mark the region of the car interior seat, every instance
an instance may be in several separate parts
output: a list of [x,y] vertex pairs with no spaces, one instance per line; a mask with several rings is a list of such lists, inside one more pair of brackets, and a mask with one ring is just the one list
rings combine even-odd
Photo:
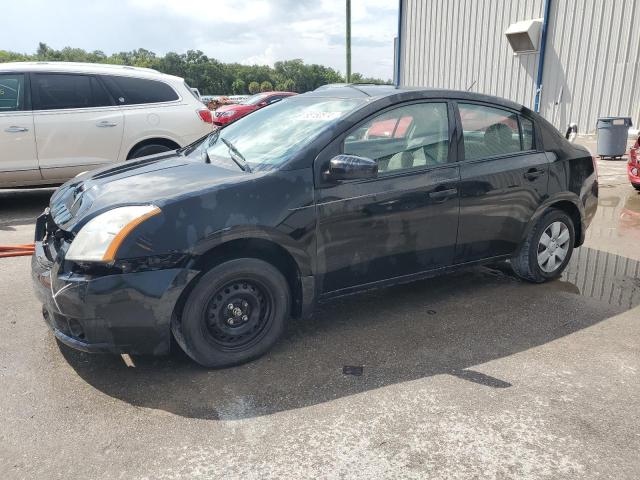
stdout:
[[487,128],[484,135],[484,142],[485,156],[489,157],[514,151],[514,142],[511,128],[503,123],[495,123]]

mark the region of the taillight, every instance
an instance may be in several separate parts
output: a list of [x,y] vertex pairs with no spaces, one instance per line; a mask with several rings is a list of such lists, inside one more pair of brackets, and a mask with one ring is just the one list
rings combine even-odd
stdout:
[[629,154],[629,165],[637,165],[638,163],[638,148],[631,148]]
[[213,123],[212,111],[207,108],[203,109],[201,109],[197,111],[198,114],[202,121],[206,123]]

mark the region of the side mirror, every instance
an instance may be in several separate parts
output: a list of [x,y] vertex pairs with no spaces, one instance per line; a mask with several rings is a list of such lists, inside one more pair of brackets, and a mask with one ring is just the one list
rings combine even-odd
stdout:
[[327,180],[341,180],[364,179],[373,178],[377,177],[378,170],[378,166],[377,162],[371,159],[352,155],[343,154],[333,157],[330,161],[329,170],[324,175]]

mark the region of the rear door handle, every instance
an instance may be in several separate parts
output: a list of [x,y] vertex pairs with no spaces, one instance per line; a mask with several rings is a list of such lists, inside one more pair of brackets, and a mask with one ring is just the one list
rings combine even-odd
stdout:
[[537,168],[532,168],[528,170],[528,171],[524,173],[524,177],[529,180],[534,180],[539,177],[545,174],[545,170],[535,169]]
[[112,122],[105,120],[104,121],[98,122],[96,125],[97,127],[102,128],[114,127],[117,126],[117,123]]
[[429,198],[436,200],[445,200],[452,197],[457,196],[458,192],[458,188],[451,188],[447,189],[436,190],[429,193]]
[[29,129],[25,127],[15,126],[11,126],[7,128],[4,131],[8,133],[16,133],[27,132]]

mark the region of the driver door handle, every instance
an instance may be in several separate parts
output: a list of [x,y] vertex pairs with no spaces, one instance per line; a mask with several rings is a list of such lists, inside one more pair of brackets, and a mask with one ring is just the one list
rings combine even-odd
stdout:
[[447,199],[458,195],[458,188],[450,188],[448,189],[442,189],[433,191],[429,193],[429,198],[436,200],[441,200],[443,201]]
[[8,133],[18,133],[30,131],[29,130],[27,127],[13,126],[7,127],[4,131]]
[[117,126],[117,123],[108,121],[106,120],[104,120],[97,123],[96,126],[100,128],[104,128],[113,127]]
[[524,173],[524,177],[529,180],[534,180],[539,177],[545,174],[545,170],[535,168],[531,168]]

